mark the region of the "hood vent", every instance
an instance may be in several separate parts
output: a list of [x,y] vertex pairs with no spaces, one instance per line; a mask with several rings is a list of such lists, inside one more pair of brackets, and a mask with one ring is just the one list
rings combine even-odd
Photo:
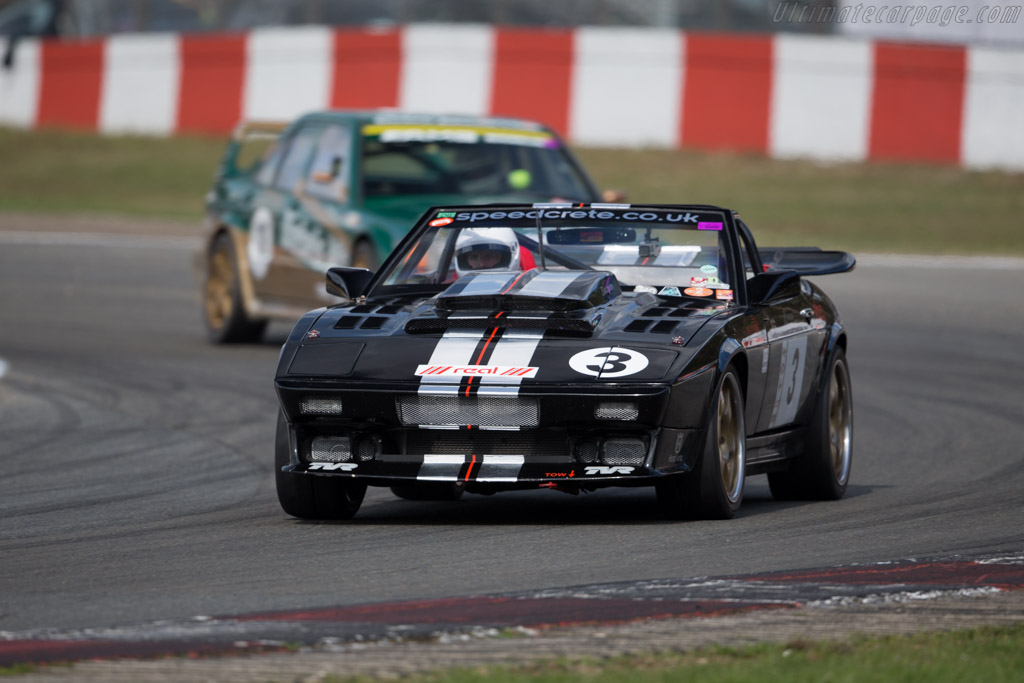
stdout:
[[563,315],[539,316],[520,316],[510,315],[450,316],[444,311],[438,315],[423,315],[410,319],[405,326],[405,331],[409,334],[440,334],[453,329],[469,329],[478,330],[492,328],[530,330],[539,330],[569,337],[590,337],[601,318],[600,314],[592,314],[581,317],[571,317]]
[[621,287],[613,274],[600,271],[565,271],[543,270],[535,268],[521,273],[511,272],[479,272],[467,274],[454,283],[437,298],[435,306],[442,311],[459,311],[463,310],[563,312],[584,310],[607,304],[621,294]]

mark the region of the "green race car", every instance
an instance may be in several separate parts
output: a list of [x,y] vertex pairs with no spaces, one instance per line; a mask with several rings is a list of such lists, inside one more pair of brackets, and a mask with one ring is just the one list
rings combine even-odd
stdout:
[[204,317],[210,339],[216,343],[258,341],[269,319],[296,319],[311,307],[338,302],[323,292],[323,274],[330,266],[354,266],[375,269],[429,206],[450,204],[553,201],[617,201],[623,197],[611,191],[602,195],[558,135],[543,125],[523,120],[388,112],[326,111],[305,115],[291,124],[252,122],[240,125],[233,136],[206,202],[206,236],[196,264],[202,290]]

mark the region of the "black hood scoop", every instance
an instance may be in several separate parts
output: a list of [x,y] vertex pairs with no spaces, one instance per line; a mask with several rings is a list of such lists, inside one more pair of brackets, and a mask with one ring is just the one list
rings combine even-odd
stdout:
[[601,271],[554,271],[535,268],[521,273],[509,272],[476,272],[465,275],[438,296],[435,304],[438,309],[448,311],[483,309],[513,311],[572,311],[593,308],[612,301],[622,293],[614,274]]
[[621,288],[612,273],[595,271],[553,271],[533,269],[522,273],[496,272],[471,273],[462,277],[436,298],[431,307],[417,312],[405,325],[405,332],[412,334],[441,333],[451,329],[503,328],[545,331],[572,337],[590,337],[602,318],[602,308],[621,295]]

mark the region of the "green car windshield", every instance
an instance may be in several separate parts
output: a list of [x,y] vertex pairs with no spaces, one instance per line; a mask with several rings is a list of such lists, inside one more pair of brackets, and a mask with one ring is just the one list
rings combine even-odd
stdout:
[[[426,230],[406,246],[403,257],[393,260],[378,285],[386,291],[441,289],[469,272],[520,273],[539,266],[551,270],[599,270],[613,273],[624,289],[727,303],[733,300],[734,275],[725,227],[727,218],[722,210],[631,207],[620,205],[556,206],[435,210]],[[483,253],[472,252],[496,252],[492,259]]]
[[363,127],[362,173],[364,197],[368,199],[410,195],[469,195],[502,198],[534,198],[572,200],[592,200],[593,190],[568,158],[556,137],[543,130],[462,125],[410,124],[371,124]]

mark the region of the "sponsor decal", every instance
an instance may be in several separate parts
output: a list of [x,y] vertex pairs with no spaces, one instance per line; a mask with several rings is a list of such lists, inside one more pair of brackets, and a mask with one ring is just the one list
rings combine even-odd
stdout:
[[685,338],[681,336],[676,336],[672,338],[671,342],[676,345],[681,345],[685,343]]
[[663,288],[658,294],[662,296],[672,296],[677,297],[682,296],[678,287],[669,286]]
[[708,282],[708,278],[704,277],[691,277],[690,282],[690,287],[702,287],[706,286]]
[[712,222],[703,221],[699,222],[698,221],[697,230],[708,230],[721,231],[723,228],[723,222]]
[[669,211],[641,211],[633,210],[621,211],[596,208],[592,205],[589,209],[581,206],[546,204],[535,205],[536,209],[525,211],[518,210],[508,211],[501,210],[487,211],[458,212],[455,217],[457,221],[472,223],[480,221],[536,219],[571,219],[616,220],[683,224],[699,225],[716,226],[701,229],[714,230],[721,230],[724,223],[700,221],[700,215],[688,212],[681,213]]
[[338,463],[316,462],[309,464],[307,469],[310,471],[342,471],[346,472],[355,470],[359,465],[356,463]]
[[716,289],[715,292],[717,300],[725,300],[729,301],[733,300],[733,290],[729,289]]
[[781,355],[777,387],[770,423],[772,428],[793,422],[800,406],[803,393],[803,378],[807,357],[807,337],[802,335],[797,337],[788,339],[782,342]]
[[495,144],[517,145],[535,147],[549,147],[554,140],[552,136],[542,131],[519,130],[491,127],[451,124],[412,123],[408,124],[397,123],[389,125],[374,124],[363,126],[363,135],[370,137],[377,136],[381,142],[388,143],[415,142],[443,142],[461,144],[474,144],[480,142]]
[[468,365],[418,365],[414,376],[448,377],[461,376],[495,376],[515,378],[534,378],[540,367],[532,366]]
[[605,475],[628,474],[632,473],[635,468],[630,466],[587,466],[585,469],[585,475]]
[[704,273],[710,275],[715,275],[718,271],[717,267],[713,265],[708,264],[701,266],[700,270]]
[[688,296],[699,297],[703,297],[712,295],[713,290],[705,287],[692,287],[684,289],[684,294]]
[[316,339],[320,337],[320,333],[317,329],[312,329],[307,332],[306,337],[308,339]]
[[652,286],[644,285],[636,285],[634,288],[634,292],[639,293],[657,293],[657,288]]
[[447,225],[453,222],[453,218],[449,217],[443,217],[441,218],[437,218],[429,222],[429,227],[439,227]]
[[543,475],[546,477],[553,478],[570,478],[574,477],[574,469],[568,473],[562,472],[547,472]]
[[251,274],[254,279],[261,280],[266,277],[273,256],[274,246],[274,220],[272,212],[266,207],[258,207],[254,212],[250,221],[248,241],[246,250]]
[[436,216],[438,218],[454,218],[457,212],[451,211],[439,211]]
[[569,361],[570,368],[581,374],[597,377],[601,379],[622,377],[635,374],[646,368],[649,363],[648,358],[640,352],[620,347],[605,347],[582,351],[574,355]]

